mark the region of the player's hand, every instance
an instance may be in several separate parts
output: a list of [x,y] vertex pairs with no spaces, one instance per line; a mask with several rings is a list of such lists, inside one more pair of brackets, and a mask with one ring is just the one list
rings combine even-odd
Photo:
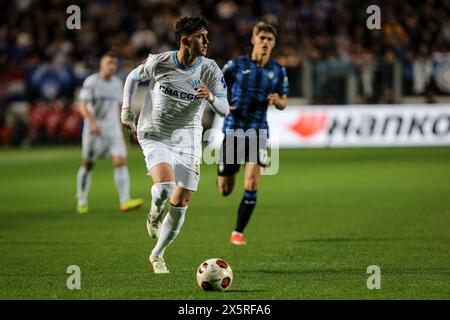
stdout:
[[136,131],[135,116],[133,112],[132,112],[130,108],[122,108],[121,115],[121,121],[123,126],[133,134],[133,136],[136,136]]
[[100,135],[101,133],[101,128],[99,124],[94,120],[90,122],[90,128],[93,133],[97,135]]
[[272,93],[268,95],[267,99],[269,103],[270,104],[276,106],[274,107],[278,107],[281,103],[281,98],[278,93]]
[[214,100],[213,98],[211,102],[209,99],[211,94],[208,87],[204,85],[200,85],[196,90],[196,99],[206,99],[210,102],[212,103]]

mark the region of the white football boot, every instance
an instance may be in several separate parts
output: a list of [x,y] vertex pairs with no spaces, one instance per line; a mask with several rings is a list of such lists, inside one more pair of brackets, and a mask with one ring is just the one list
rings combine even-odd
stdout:
[[166,274],[171,272],[167,269],[164,259],[162,257],[154,256],[150,256],[149,259],[150,263],[152,266],[155,274]]

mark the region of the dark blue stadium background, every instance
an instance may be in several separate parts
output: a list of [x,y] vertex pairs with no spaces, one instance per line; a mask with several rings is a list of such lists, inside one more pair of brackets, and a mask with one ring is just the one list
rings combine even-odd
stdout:
[[[287,67],[290,83],[290,97],[304,97],[309,104],[348,104],[344,79],[349,74],[355,75],[356,93],[352,103],[399,103],[400,98],[406,96],[423,97],[423,101],[433,103],[447,93],[434,82],[433,72],[438,62],[449,57],[450,39],[450,0],[406,1],[401,0],[387,1],[330,0],[312,1],[275,1],[271,0],[253,1],[175,1],[144,0],[134,1],[107,1],[20,0],[16,1],[2,1],[0,5],[0,145],[30,145],[44,143],[78,143],[81,120],[74,104],[75,93],[85,77],[97,69],[98,59],[103,52],[113,49],[119,53],[121,66],[119,76],[124,77],[128,71],[145,58],[148,53],[176,49],[176,44],[171,28],[177,17],[188,15],[201,15],[208,18],[211,44],[208,55],[223,66],[229,59],[250,51],[251,29],[256,21],[265,20],[277,26],[280,34],[274,56],[279,62]],[[382,30],[370,30],[366,27],[367,7],[374,4],[381,7]],[[66,26],[67,6],[77,4],[81,10],[81,30],[69,30]],[[395,66],[401,66],[399,81],[395,84]],[[304,78],[308,67],[310,78]],[[15,107],[24,103],[26,108]],[[21,117],[15,115],[26,113]]]

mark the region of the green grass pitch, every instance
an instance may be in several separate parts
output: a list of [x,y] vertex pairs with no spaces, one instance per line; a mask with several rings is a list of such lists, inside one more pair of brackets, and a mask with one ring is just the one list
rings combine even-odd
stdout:
[[[244,247],[234,247],[228,243],[230,232],[234,225],[236,208],[242,195],[242,170],[239,176],[235,192],[228,198],[221,198],[215,189],[216,167],[203,165],[199,190],[192,199],[183,228],[178,238],[166,252],[166,259],[171,275],[154,275],[148,264],[148,255],[155,242],[147,236],[145,223],[149,202],[151,181],[145,174],[144,160],[138,146],[129,148],[129,165],[132,182],[132,196],[146,199],[145,208],[125,214],[119,212],[110,160],[99,161],[94,171],[90,199],[90,213],[81,217],[75,213],[75,179],[80,159],[80,148],[40,148],[28,150],[0,150],[0,299],[369,299],[450,299],[450,148],[357,149],[281,150],[280,170],[277,175],[263,177],[258,196],[258,204],[246,234],[249,244]],[[228,293],[203,292],[197,285],[195,276],[197,267],[204,259],[221,257],[231,264],[236,276]],[[381,269],[381,290],[369,290],[366,285],[368,265],[378,265]],[[81,290],[67,290],[68,265],[78,265],[81,269]]]

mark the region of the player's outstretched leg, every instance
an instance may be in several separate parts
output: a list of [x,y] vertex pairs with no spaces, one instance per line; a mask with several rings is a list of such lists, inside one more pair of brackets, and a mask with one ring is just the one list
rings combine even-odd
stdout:
[[161,226],[161,222],[163,217],[163,213],[166,201],[169,199],[175,187],[175,183],[171,181],[169,182],[164,182],[156,183],[152,186],[151,191],[152,198],[151,205],[147,220],[147,229],[150,237],[156,240],[159,236]]
[[186,213],[187,207],[177,207],[170,205],[169,211],[162,223],[161,230],[158,240],[156,245],[152,251],[149,259],[155,273],[170,273],[166,266],[163,257],[164,253],[167,248],[175,239],[179,233],[182,226],[184,222]]
[[77,175],[77,212],[80,214],[84,214],[88,212],[88,195],[91,183],[92,170],[94,163],[85,161],[79,169]]

